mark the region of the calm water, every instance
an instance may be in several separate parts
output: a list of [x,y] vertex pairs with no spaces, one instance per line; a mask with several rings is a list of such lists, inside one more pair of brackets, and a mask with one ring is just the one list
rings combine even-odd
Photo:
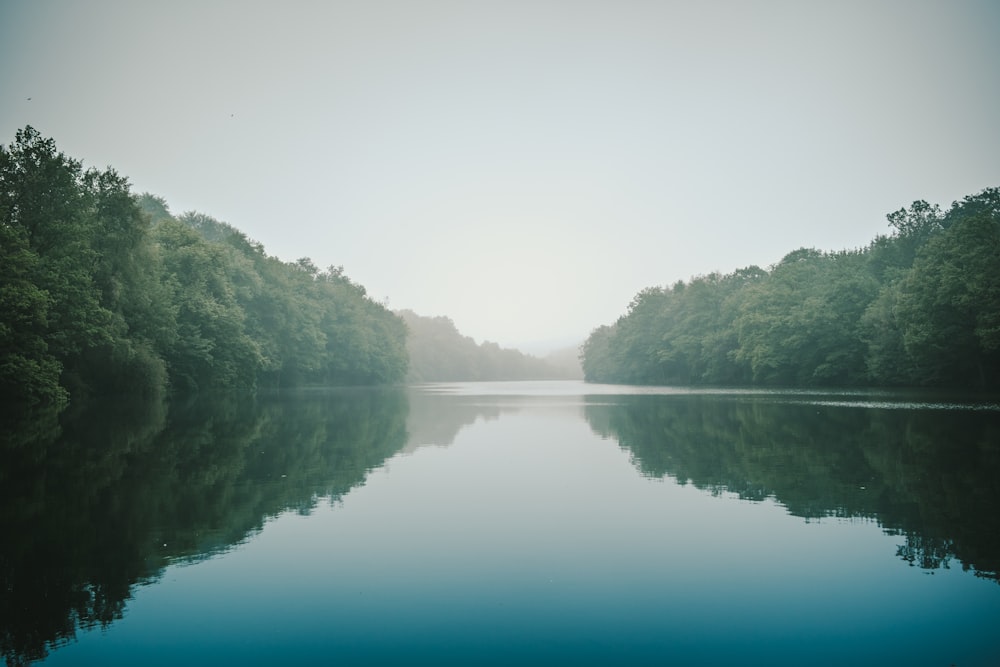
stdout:
[[316,390],[271,396],[202,398],[190,405],[105,405],[2,433],[0,647],[9,664],[82,665],[533,665],[1000,665],[1000,405],[917,393],[692,391],[550,383],[449,384],[390,390]]

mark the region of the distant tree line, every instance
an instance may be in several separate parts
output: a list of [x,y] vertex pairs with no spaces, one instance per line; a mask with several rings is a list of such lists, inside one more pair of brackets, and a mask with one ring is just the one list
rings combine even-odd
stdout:
[[406,325],[336,268],[320,270],[307,258],[291,264],[267,255],[263,247],[232,227],[195,212],[173,217],[162,199],[149,195],[133,196],[126,179],[112,170],[87,169],[57,150],[54,142],[27,126],[10,146],[0,146],[0,398],[9,405],[64,404],[71,393],[158,393],[163,391],[306,384],[377,384],[402,380],[407,370]]
[[431,317],[421,316],[409,310],[403,310],[398,313],[406,323],[408,330],[407,346],[410,362],[408,380],[414,382],[504,380],[570,379],[579,376],[578,365],[539,358],[514,349],[500,347],[497,343],[489,341],[477,344],[474,339],[461,334],[452,320],[445,316]]
[[939,386],[995,389],[1000,386],[1000,188],[990,188],[954,204],[946,213],[922,200],[887,216],[892,232],[855,251],[825,252],[805,248],[793,251],[767,271],[754,265],[725,275],[715,273],[665,287],[649,287],[638,294],[618,322],[593,330],[581,351],[587,381],[642,384]]

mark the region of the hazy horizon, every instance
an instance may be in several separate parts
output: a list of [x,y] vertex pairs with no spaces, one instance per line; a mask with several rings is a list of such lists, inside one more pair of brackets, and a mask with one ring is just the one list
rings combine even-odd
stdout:
[[765,268],[798,247],[838,250],[861,247],[888,230],[884,215],[920,198],[942,206],[1000,183],[1000,75],[1000,6],[992,2],[520,2],[396,1],[260,4],[186,1],[162,5],[102,0],[0,4],[0,143],[10,144],[17,130],[30,124],[86,166],[111,167],[130,179],[134,192],[161,195],[175,214],[195,210],[231,224],[286,261],[308,256],[320,267],[335,265],[392,309],[451,318],[464,335],[537,354],[582,342],[593,328],[615,321],[640,289],[756,264]]

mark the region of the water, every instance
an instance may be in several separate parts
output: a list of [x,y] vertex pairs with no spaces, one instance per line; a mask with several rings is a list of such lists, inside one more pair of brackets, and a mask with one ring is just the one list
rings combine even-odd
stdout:
[[250,399],[229,396],[182,405],[100,406],[51,426],[6,436],[0,566],[7,594],[0,606],[0,647],[11,665],[36,659],[47,665],[306,664],[517,665],[1000,665],[1000,473],[1000,409],[993,400],[896,392],[690,391],[548,382],[428,385],[407,390],[312,390]]

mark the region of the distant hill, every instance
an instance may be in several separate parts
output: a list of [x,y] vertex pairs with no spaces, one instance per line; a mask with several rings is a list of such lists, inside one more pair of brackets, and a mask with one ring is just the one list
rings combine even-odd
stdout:
[[396,313],[404,320],[408,328],[407,345],[410,361],[407,379],[412,382],[510,380],[555,379],[579,379],[583,376],[574,352],[563,352],[545,359],[525,354],[517,349],[501,348],[497,343],[486,341],[479,345],[470,337],[462,335],[450,318],[421,316],[409,310],[401,310]]
[[543,358],[546,363],[555,368],[560,369],[565,373],[568,379],[583,379],[584,375],[580,355],[582,342],[580,345],[576,345],[552,351]]

